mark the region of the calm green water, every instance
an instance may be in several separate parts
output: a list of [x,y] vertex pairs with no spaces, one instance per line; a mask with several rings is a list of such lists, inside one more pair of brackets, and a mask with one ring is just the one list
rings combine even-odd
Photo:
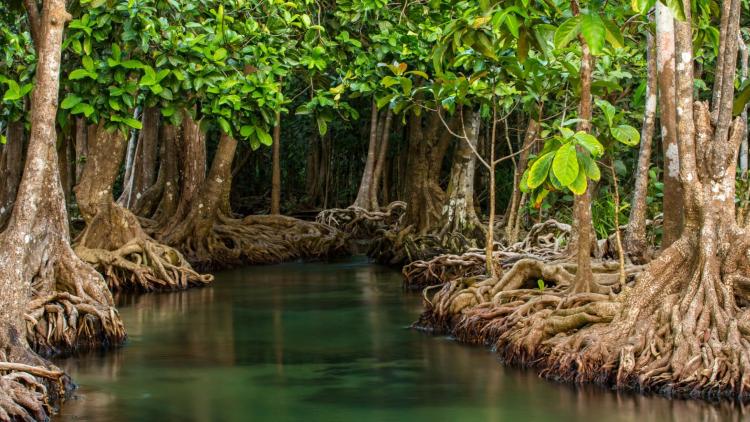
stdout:
[[577,390],[543,381],[531,373],[501,367],[490,352],[406,329],[419,313],[421,296],[403,294],[399,273],[360,260],[337,264],[295,264],[250,268],[218,274],[214,287],[177,293],[143,295],[126,299],[120,309],[129,332],[130,342],[119,351],[58,361],[80,385],[76,399],[68,402],[57,420],[70,421],[402,421],[627,421],[742,420],[742,409],[629,395],[620,395],[596,389]]

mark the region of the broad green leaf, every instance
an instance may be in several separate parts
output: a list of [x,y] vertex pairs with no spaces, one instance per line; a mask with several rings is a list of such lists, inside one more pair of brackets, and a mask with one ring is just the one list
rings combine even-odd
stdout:
[[611,128],[611,133],[614,138],[618,141],[624,144],[629,146],[633,146],[637,145],[640,141],[640,135],[637,129],[631,126],[627,125],[619,125],[619,126]]
[[60,109],[66,110],[70,109],[82,102],[82,98],[74,94],[69,94],[62,102],[60,105]]
[[585,148],[589,153],[595,157],[599,157],[603,154],[604,150],[602,144],[598,141],[596,137],[583,131],[579,131],[579,132],[575,134],[575,138],[578,144]]
[[579,165],[583,168],[585,173],[588,178],[594,181],[599,181],[601,177],[600,170],[595,160],[591,158],[587,153],[579,152],[578,156],[579,160]]
[[739,92],[735,96],[733,104],[733,115],[736,116],[742,113],[745,107],[750,101],[750,80],[745,80],[740,87]]
[[567,186],[573,193],[577,195],[581,195],[585,193],[587,186],[587,178],[585,172],[581,171],[573,181],[569,184]]
[[563,139],[567,139],[565,140],[572,138],[575,134],[576,133],[572,130],[566,127],[560,127],[560,131],[563,138]]
[[230,135],[231,137],[232,132],[230,123],[224,118],[223,117],[219,117],[218,119],[218,123],[221,129],[224,133]]
[[240,130],[240,134],[243,138],[247,138],[251,136],[255,131],[255,127],[248,125],[243,125]]
[[600,16],[596,12],[592,12],[582,15],[581,24],[581,33],[589,47],[592,54],[597,55],[601,53],[606,35],[606,29]]
[[675,18],[681,21],[684,21],[686,17],[685,15],[684,8],[683,0],[658,0],[670,9]]
[[273,144],[273,140],[270,134],[262,128],[260,127],[256,127],[255,132],[257,136],[260,143],[267,146],[271,146]]
[[640,14],[644,14],[648,13],[655,4],[655,0],[631,0],[631,7],[633,11]]
[[608,18],[604,18],[603,22],[606,29],[606,40],[615,48],[624,48],[624,39],[619,27],[615,23],[614,21]]
[[97,78],[97,74],[89,71],[85,69],[77,69],[73,71],[68,76],[69,80],[78,80],[86,78],[96,79]]
[[554,151],[545,154],[538,158],[533,164],[529,170],[529,173],[527,181],[527,185],[529,189],[535,189],[544,183],[547,178],[553,160],[555,156],[555,152]]
[[15,101],[22,98],[21,89],[19,85],[16,81],[11,80],[7,80],[8,89],[5,93],[3,97],[3,101]]
[[562,185],[566,186],[573,182],[578,175],[579,169],[575,146],[573,143],[567,143],[558,149],[555,154],[552,166],[552,170]]
[[581,32],[581,16],[576,16],[567,20],[560,25],[555,32],[554,37],[554,42],[555,48],[563,48],[575,38]]
[[128,117],[126,118],[122,118],[123,123],[131,128],[138,130],[142,129],[142,125],[141,121],[138,120],[133,118]]

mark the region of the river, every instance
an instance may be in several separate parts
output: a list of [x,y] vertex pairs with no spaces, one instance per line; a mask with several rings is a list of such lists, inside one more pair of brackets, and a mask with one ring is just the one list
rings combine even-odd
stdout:
[[117,300],[130,337],[124,348],[56,361],[79,383],[79,388],[54,421],[350,421],[357,422],[380,421],[628,421],[743,420],[743,412],[739,407],[615,393],[592,387],[580,389],[546,382],[531,372],[501,366],[492,353],[479,347],[464,346],[444,337],[429,336],[408,328],[421,311],[421,295],[403,293],[400,273],[356,259],[338,263],[299,263],[248,268],[218,273],[213,287],[174,293],[123,296]]

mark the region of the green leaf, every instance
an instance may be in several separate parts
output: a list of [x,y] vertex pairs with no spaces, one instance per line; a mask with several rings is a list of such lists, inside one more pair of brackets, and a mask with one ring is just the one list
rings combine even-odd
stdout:
[[607,18],[603,20],[606,30],[606,40],[615,48],[624,48],[624,39],[619,27],[615,23],[613,20]]
[[645,14],[649,12],[652,7],[654,7],[655,1],[653,0],[631,0],[631,7],[634,12],[641,14]]
[[78,80],[86,78],[96,79],[97,78],[97,74],[89,71],[85,69],[77,69],[73,71],[72,71],[68,77],[69,80]]
[[589,13],[582,15],[581,26],[581,33],[589,47],[592,54],[597,55],[601,53],[606,35],[606,29],[600,16],[596,13]]
[[251,136],[255,131],[255,127],[248,125],[243,125],[240,130],[240,134],[243,138],[247,138]]
[[611,128],[611,133],[614,138],[618,141],[624,144],[629,146],[633,146],[637,145],[640,141],[640,135],[637,129],[631,126],[627,125],[619,125],[619,126]]
[[8,85],[8,89],[5,93],[3,97],[3,101],[15,101],[22,98],[21,89],[18,83],[12,80],[5,80]]
[[581,195],[585,193],[587,186],[587,180],[585,172],[579,172],[576,178],[569,184],[567,186],[573,193],[577,195]]
[[579,172],[579,167],[574,143],[567,143],[558,149],[555,154],[552,166],[552,170],[557,178],[563,186],[567,186],[575,180]]
[[567,20],[560,25],[555,32],[554,37],[554,42],[555,48],[563,48],[575,38],[580,33],[581,27],[581,16],[576,16]]
[[62,102],[60,105],[60,109],[66,110],[70,109],[82,102],[82,98],[74,94],[69,94]]
[[133,118],[128,117],[126,118],[122,118],[122,123],[134,129],[138,130],[142,129],[142,125],[141,121],[138,120]]
[[223,117],[219,117],[218,119],[218,123],[224,133],[231,135],[232,132],[230,123],[224,118]]
[[750,80],[745,80],[740,87],[739,92],[735,96],[733,104],[733,115],[735,116],[740,115],[743,111],[745,107],[750,101]]
[[529,189],[534,189],[543,184],[547,178],[552,162],[555,156],[555,151],[544,154],[534,162],[529,171],[528,179],[526,183]]
[[683,0],[658,0],[663,4],[668,7],[676,19],[681,20],[679,21],[684,21],[686,17],[684,10]]
[[579,152],[578,155],[579,161],[579,165],[583,168],[585,173],[588,178],[594,181],[599,181],[601,177],[600,169],[594,159],[591,158],[588,154]]
[[75,106],[71,109],[71,114],[83,114],[87,117],[91,116],[94,112],[94,108],[90,105],[86,103],[81,102]]
[[273,140],[270,134],[262,128],[258,127],[256,127],[255,132],[261,144],[268,146],[270,146],[273,144]]
[[599,157],[603,154],[604,150],[602,144],[598,141],[596,137],[583,131],[579,131],[579,132],[575,134],[575,138],[578,144],[585,148],[589,153],[595,157]]

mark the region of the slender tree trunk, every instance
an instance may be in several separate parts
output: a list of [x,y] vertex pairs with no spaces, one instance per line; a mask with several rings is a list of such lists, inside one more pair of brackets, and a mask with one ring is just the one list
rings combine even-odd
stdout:
[[366,161],[357,196],[354,202],[354,206],[368,210],[372,210],[371,192],[373,181],[373,175],[377,151],[378,141],[379,115],[377,106],[374,98],[372,102],[369,144]]
[[160,123],[161,113],[159,109],[155,107],[147,107],[143,110],[142,123],[142,129],[139,134],[134,159],[132,165],[132,175],[129,184],[118,200],[119,203],[129,209],[135,209],[141,207],[140,202],[146,191],[156,182],[157,176],[157,163],[159,148],[159,143]]
[[635,185],[629,219],[625,235],[624,246],[626,253],[632,262],[639,264],[647,261],[649,246],[646,239],[647,199],[648,193],[649,173],[651,161],[652,145],[654,131],[657,100],[657,70],[653,36],[647,33],[647,73],[646,102],[641,133],[641,140],[635,179]]
[[[657,1],[656,8],[656,56],[659,92],[659,105],[664,159],[663,178],[664,183],[663,210],[664,218],[663,226],[662,249],[666,248],[680,236],[682,228],[683,210],[681,189],[682,185],[679,179],[680,162],[677,138],[675,96],[675,42],[674,17],[668,7]],[[677,69],[681,72],[686,69]]]
[[538,120],[534,118],[530,118],[527,127],[522,148],[519,154],[518,164],[514,176],[513,191],[509,205],[505,217],[505,234],[508,244],[512,244],[518,241],[518,233],[515,229],[516,216],[519,212],[522,193],[520,189],[520,181],[526,168],[531,147],[535,142],[538,136],[540,127]]
[[74,175],[70,171],[68,151],[69,151],[68,145],[73,142],[72,135],[65,133],[61,137],[61,141],[59,145],[58,155],[60,174],[66,204],[70,203],[72,198],[72,191],[74,184]]
[[[739,155],[739,165],[741,178],[747,181],[748,171],[748,132],[746,127],[744,137],[743,135]],[[740,37],[738,42],[741,55],[741,76],[743,81],[747,80],[748,76],[748,62],[749,56],[748,47],[742,38],[742,34],[741,33],[737,35]],[[748,115],[748,105],[746,104],[742,112],[741,116],[744,121],[747,121]]]
[[[377,210],[380,208],[378,198],[381,177],[383,177],[384,170],[386,167],[386,163],[389,145],[389,141],[393,115],[390,109],[384,111],[386,116],[381,135],[381,140],[379,145],[379,149],[375,167],[373,171],[373,176],[370,191],[370,203],[372,209]],[[384,197],[388,195],[384,191],[388,188],[384,188],[383,193]]]
[[280,213],[281,185],[281,173],[280,152],[281,130],[281,115],[277,111],[276,116],[277,123],[274,128],[273,139],[273,157],[271,202],[270,213],[275,215]]
[[[592,184],[588,182],[586,190],[583,194],[574,196],[574,223],[575,239],[571,241],[576,247],[576,256],[577,266],[575,284],[573,288],[573,292],[591,292],[596,290],[591,267],[591,260],[592,240],[596,240],[592,225],[591,198]],[[593,59],[588,44],[579,36],[582,46],[582,52],[580,73],[581,85],[581,95],[579,109],[579,116],[578,130],[587,132],[591,131],[592,103],[591,87],[593,66]]]

